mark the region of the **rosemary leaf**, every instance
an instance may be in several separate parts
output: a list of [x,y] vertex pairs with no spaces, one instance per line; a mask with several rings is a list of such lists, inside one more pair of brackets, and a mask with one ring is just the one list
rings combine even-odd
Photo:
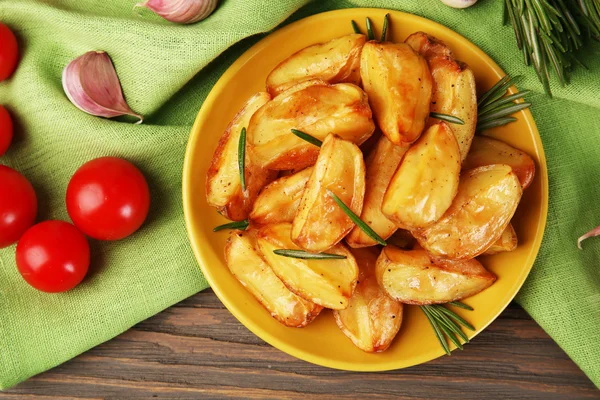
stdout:
[[507,106],[501,107],[495,110],[493,110],[478,117],[478,124],[483,123],[481,124],[495,120],[508,116],[522,110],[529,108],[532,104],[528,102],[523,102]]
[[427,307],[428,306],[420,306],[420,308],[424,313],[429,321],[432,327],[437,338],[447,355],[451,355],[449,347],[440,329],[436,320],[431,313]]
[[491,96],[495,95],[498,91],[498,89],[508,81],[512,78],[508,75],[504,77],[499,81],[490,89],[485,93],[482,95],[478,101],[478,106],[480,106]]
[[387,38],[387,33],[389,22],[390,15],[391,14],[387,13],[384,18],[383,29],[382,28],[381,41],[380,39],[381,42],[385,42]]
[[375,38],[375,36],[372,27],[371,21],[368,16],[367,18],[366,16],[366,22],[367,34],[368,40],[374,40]]
[[478,109],[478,116],[482,116],[487,112],[505,104],[512,102],[521,98],[531,93],[528,89],[508,96],[502,97],[498,100],[493,103],[487,105]]
[[322,143],[322,141],[318,139],[311,135],[296,129],[291,129],[291,132],[298,137],[316,146],[321,147]]
[[356,22],[353,20],[351,20],[351,22],[353,29],[356,34],[362,34],[362,33]]
[[464,125],[465,124],[463,120],[457,117],[451,115],[440,113],[430,112],[429,117],[439,119],[447,122],[460,125]]
[[454,312],[444,307],[439,307],[438,309],[449,317],[458,322],[458,323],[471,330],[474,331],[475,329],[472,325],[463,318]]
[[326,253],[310,253],[303,250],[287,249],[279,249],[272,251],[276,254],[282,256],[291,258],[304,259],[310,260],[311,259],[346,259],[348,256],[338,254]]
[[231,229],[241,230],[245,230],[247,229],[249,225],[249,221],[248,220],[245,220],[241,221],[237,221],[229,223],[224,224],[216,227],[213,230],[213,232],[217,232],[222,230]]
[[440,323],[440,327],[444,333],[446,337],[448,337],[455,345],[455,346],[461,350],[464,350],[463,346],[454,334],[454,332],[449,329],[444,323]]
[[451,320],[448,316],[438,309],[440,307],[445,307],[442,305],[431,305],[430,309],[439,321],[445,325],[455,334],[459,336],[463,339],[465,343],[469,342],[468,338],[459,325],[455,321]]
[[245,172],[245,159],[246,137],[246,128],[244,127],[241,132],[238,145],[238,164],[242,189],[242,191],[246,191]]
[[466,304],[459,301],[449,302],[448,304],[456,307],[471,311],[473,311],[473,308],[470,306]]
[[478,124],[476,129],[477,131],[481,131],[489,129],[500,126],[506,125],[512,122],[518,121],[517,120],[517,119],[513,117],[504,117],[506,118],[502,118],[492,121],[486,123]]
[[366,234],[371,238],[376,241],[381,245],[386,246],[387,244],[384,239],[379,236],[372,228],[359,218],[339,197],[329,189],[327,189],[327,192],[350,219]]

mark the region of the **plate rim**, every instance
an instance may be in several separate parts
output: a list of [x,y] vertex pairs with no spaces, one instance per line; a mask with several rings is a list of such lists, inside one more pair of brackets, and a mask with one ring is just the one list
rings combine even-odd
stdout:
[[[474,51],[481,54],[482,59],[499,80],[506,74],[494,60],[483,50],[459,33],[433,20],[413,14],[397,10],[381,8],[358,8],[338,9],[312,15],[293,22],[268,34],[248,49],[231,64],[211,89],[199,111],[190,132],[186,147],[182,178],[182,194],[184,217],[188,239],[197,263],[213,291],[231,314],[250,331],[270,345],[287,354],[307,362],[325,367],[346,371],[367,372],[387,371],[401,369],[435,360],[445,354],[442,348],[424,352],[408,361],[399,360],[372,364],[334,360],[307,352],[282,342],[278,337],[259,327],[246,317],[244,313],[238,313],[215,282],[209,268],[204,267],[202,246],[191,238],[197,235],[190,216],[193,205],[191,201],[191,183],[194,177],[191,172],[192,154],[200,135],[193,132],[199,132],[199,128],[215,101],[221,88],[230,81],[230,77],[243,67],[254,55],[275,40],[280,34],[296,29],[310,20],[328,19],[333,15],[341,17],[358,12],[362,14],[388,12],[400,17],[412,19],[434,25],[439,29],[453,35],[458,35]],[[468,336],[472,339],[493,323],[514,299],[529,275],[539,253],[547,222],[549,194],[547,162],[541,138],[534,119],[529,109],[521,111],[528,128],[534,135],[534,146],[539,157],[538,179],[541,179],[541,215],[537,224],[530,254],[525,265],[514,284],[506,292],[513,293],[505,304],[488,321]],[[515,87],[511,86],[509,93],[516,93]]]

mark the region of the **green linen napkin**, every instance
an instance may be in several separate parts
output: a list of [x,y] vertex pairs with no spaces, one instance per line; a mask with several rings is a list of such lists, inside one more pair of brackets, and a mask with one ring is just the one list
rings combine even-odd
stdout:
[[[207,287],[194,259],[186,235],[181,204],[181,171],[188,132],[204,99],[222,72],[245,50],[277,25],[323,11],[347,7],[385,7],[411,12],[444,24],[477,44],[512,75],[524,75],[521,87],[536,91],[530,98],[548,158],[551,195],[546,237],[532,273],[517,300],[600,387],[600,239],[585,242],[583,251],[576,250],[576,237],[600,223],[600,188],[595,181],[600,174],[600,45],[590,45],[581,56],[591,70],[577,69],[572,84],[564,88],[554,87],[555,99],[546,98],[533,72],[524,67],[510,27],[501,26],[501,1],[483,0],[469,10],[452,10],[436,0],[338,0],[310,2],[306,0],[223,0],[214,14],[205,21],[189,26],[173,25],[146,11],[133,11],[134,0],[52,0],[0,0],[0,20],[10,26],[18,37],[22,58],[13,79],[0,84],[0,104],[6,104],[17,126],[15,142],[0,162],[14,167],[28,177],[36,189],[40,205],[38,219],[68,219],[63,200],[70,175],[85,161],[102,155],[126,157],[140,167],[150,182],[153,208],[143,229],[128,239],[112,243],[91,241],[93,260],[89,276],[78,288],[63,294],[44,294],[29,287],[18,275],[14,261],[14,246],[0,251],[0,389],[11,386],[72,357],[123,332],[136,323]],[[80,112],[66,99],[61,86],[61,71],[68,62],[88,50],[106,50],[113,59],[130,107],[147,117],[143,125],[93,117]]]

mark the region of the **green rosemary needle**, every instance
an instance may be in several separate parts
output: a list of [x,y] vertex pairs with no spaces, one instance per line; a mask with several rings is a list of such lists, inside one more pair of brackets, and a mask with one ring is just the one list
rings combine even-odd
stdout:
[[382,28],[381,40],[379,41],[384,42],[385,42],[387,38],[387,34],[390,16],[390,15],[391,14],[387,13],[384,18],[383,29]]
[[351,22],[353,29],[356,34],[362,34],[362,33],[356,22],[353,20],[351,20]]
[[448,304],[456,307],[471,311],[473,311],[473,308],[470,306],[459,301],[449,302]]
[[278,249],[273,251],[276,254],[282,256],[291,258],[304,259],[310,260],[311,259],[346,259],[348,256],[338,254],[326,253],[313,253],[307,252],[303,250],[287,249]]
[[246,191],[245,172],[245,159],[246,137],[246,128],[244,127],[241,132],[238,145],[238,164],[242,189],[242,191]]
[[322,141],[318,139],[311,135],[296,129],[291,129],[291,132],[296,136],[316,146],[321,147],[322,143]]
[[237,221],[221,225],[218,226],[213,229],[213,232],[217,232],[223,230],[230,229],[245,230],[247,229],[249,225],[249,221],[248,220],[245,220],[241,221]]
[[371,21],[368,16],[367,18],[366,16],[366,20],[367,36],[368,40],[374,40],[375,38],[375,37],[372,26]]
[[465,124],[463,120],[457,117],[451,115],[440,113],[430,112],[429,117],[439,119],[447,122],[460,125],[464,125]]
[[507,74],[492,87],[492,88],[482,95],[478,101],[478,117],[476,130],[480,131],[508,124],[518,119],[509,116],[519,111],[524,110],[530,107],[531,103],[522,101],[516,104],[514,100],[521,100],[526,95],[530,93],[528,90],[509,95],[507,95],[509,87],[513,85],[513,79]]
[[350,219],[366,234],[381,245],[386,246],[387,244],[384,239],[379,236],[373,229],[358,217],[338,196],[329,189],[327,189],[327,192]]
[[[448,344],[447,339],[451,341],[456,347],[462,350],[463,346],[460,340],[461,338],[465,344],[469,342],[467,335],[462,330],[460,324],[474,331],[474,327],[456,313],[448,309],[443,305],[424,305],[420,307],[430,323],[434,331],[436,337],[440,343],[446,354],[450,355],[450,350]],[[458,302],[447,303],[447,304],[466,309],[472,310],[471,306]]]

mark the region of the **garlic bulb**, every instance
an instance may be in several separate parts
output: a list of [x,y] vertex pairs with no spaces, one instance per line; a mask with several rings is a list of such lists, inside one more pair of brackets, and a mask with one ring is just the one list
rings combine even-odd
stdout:
[[600,236],[600,226],[598,226],[580,237],[577,242],[577,245],[580,250],[582,249],[581,242],[586,239],[589,238],[597,236]]
[[476,0],[439,0],[443,3],[451,7],[456,8],[465,8],[469,7],[473,5],[478,1]]
[[123,115],[129,115],[139,118],[138,124],[143,121],[143,117],[132,111],[125,101],[123,95],[119,80],[111,60],[107,53],[103,51],[90,51],[68,63],[63,71],[62,80],[63,88],[70,101],[79,109],[92,115],[110,118]]
[[136,4],[138,6],[145,7],[151,10],[165,19],[172,22],[184,24],[190,24],[207,18],[215,9],[219,0],[146,0],[145,2]]

